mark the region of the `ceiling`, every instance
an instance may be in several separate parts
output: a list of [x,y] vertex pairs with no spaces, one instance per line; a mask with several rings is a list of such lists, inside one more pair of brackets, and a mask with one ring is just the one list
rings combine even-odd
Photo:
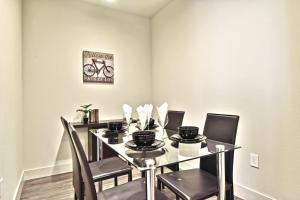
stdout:
[[86,1],[97,4],[107,7],[126,12],[133,14],[142,16],[146,17],[150,17],[154,15],[162,8],[166,5],[173,0],[84,0]]

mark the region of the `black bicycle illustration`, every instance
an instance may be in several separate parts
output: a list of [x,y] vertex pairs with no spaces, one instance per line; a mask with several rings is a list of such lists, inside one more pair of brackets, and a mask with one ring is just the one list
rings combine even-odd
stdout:
[[[102,70],[103,72],[103,73],[106,78],[110,78],[113,77],[114,73],[114,68],[106,65],[105,60],[90,59],[92,60],[92,64],[85,64],[83,67],[84,74],[89,77],[91,77],[95,75],[96,72],[97,76],[98,77]],[[98,64],[102,64],[102,65],[99,69],[97,65]]]

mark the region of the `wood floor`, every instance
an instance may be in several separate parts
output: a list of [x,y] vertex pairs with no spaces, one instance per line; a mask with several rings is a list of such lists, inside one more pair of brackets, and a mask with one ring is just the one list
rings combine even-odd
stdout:
[[[22,192],[21,196],[21,200],[74,200],[74,193],[72,185],[72,173],[65,173],[67,174],[62,174],[48,177],[25,181]],[[113,187],[113,179],[103,182],[103,189],[105,189]],[[175,196],[172,192],[167,189],[163,190],[163,191],[171,200],[175,200]],[[140,174],[137,170],[133,170],[133,179],[140,178]],[[127,176],[123,176],[118,179],[120,184],[127,182]],[[216,197],[208,199],[211,200],[216,200]],[[236,200],[240,200],[242,199],[236,198]]]

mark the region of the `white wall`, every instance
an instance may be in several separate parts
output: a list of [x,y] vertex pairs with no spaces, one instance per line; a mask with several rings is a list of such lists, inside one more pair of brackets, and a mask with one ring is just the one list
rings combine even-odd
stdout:
[[[127,14],[98,6],[85,1],[73,0],[25,0],[23,11],[23,28],[24,81],[24,165],[25,169],[37,168],[52,165],[61,160],[69,158],[69,146],[63,136],[63,129],[59,117],[63,115],[72,121],[76,115],[75,110],[81,105],[88,103],[94,104],[94,108],[100,108],[100,119],[119,118],[123,117],[121,107],[123,103],[130,103],[133,107],[151,100],[151,40],[150,19]],[[113,53],[115,60],[115,85],[91,84],[84,84],[82,80],[82,50],[93,50],[99,52]]]
[[[23,15],[24,125],[24,145],[22,149],[22,90],[20,1],[14,0],[6,1],[0,0],[0,27],[7,27],[1,31],[0,44],[1,93],[0,104],[1,108],[0,175],[4,175],[6,196],[9,200],[13,193],[22,168],[21,150],[23,150],[24,168],[28,169],[48,166],[69,158],[68,146],[59,120],[60,114],[74,120],[76,107],[86,103],[92,103],[99,109],[101,119],[121,117],[121,104],[127,102],[134,106],[150,101],[152,90],[155,105],[167,100],[172,108],[186,110],[185,124],[193,124],[203,127],[206,112],[213,112],[239,114],[241,117],[237,141],[243,148],[236,153],[235,177],[236,183],[278,199],[294,199],[300,195],[299,174],[299,145],[300,94],[300,59],[298,55],[300,51],[300,28],[299,0],[176,0],[156,15],[152,20],[152,45],[149,19],[122,13],[77,0],[24,0]],[[82,84],[82,50],[91,50],[115,53],[116,76],[114,85]],[[249,168],[249,152],[254,152],[260,154],[260,170]]]
[[15,192],[21,173],[22,167],[22,56],[21,51],[22,47],[21,40],[21,0],[0,0],[0,14],[1,12],[0,23],[1,30],[0,33],[0,105],[1,109],[0,116],[0,177],[4,177],[4,181],[2,191],[4,195],[2,199],[12,199]]
[[[278,199],[287,200],[297,199],[300,195],[299,173],[300,113],[299,105],[300,99],[300,60],[299,53],[300,48],[299,29],[300,25],[299,2],[290,0],[189,0],[175,0],[152,19],[153,48],[152,52],[153,74],[152,79],[154,104],[167,100],[174,109],[181,109],[186,111],[184,124],[192,124],[203,127],[206,112],[237,114],[241,116],[237,138],[237,144],[242,145],[242,149],[237,151],[235,159],[235,182],[241,185]],[[249,152],[259,153],[260,159],[260,169],[254,169],[249,166]],[[248,200],[254,198],[243,196]]]

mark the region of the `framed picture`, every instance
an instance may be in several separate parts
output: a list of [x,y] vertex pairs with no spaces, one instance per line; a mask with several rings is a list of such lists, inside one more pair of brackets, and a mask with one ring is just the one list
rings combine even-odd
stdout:
[[83,51],[83,82],[105,83],[112,84],[114,83],[114,54],[96,52],[88,51]]

